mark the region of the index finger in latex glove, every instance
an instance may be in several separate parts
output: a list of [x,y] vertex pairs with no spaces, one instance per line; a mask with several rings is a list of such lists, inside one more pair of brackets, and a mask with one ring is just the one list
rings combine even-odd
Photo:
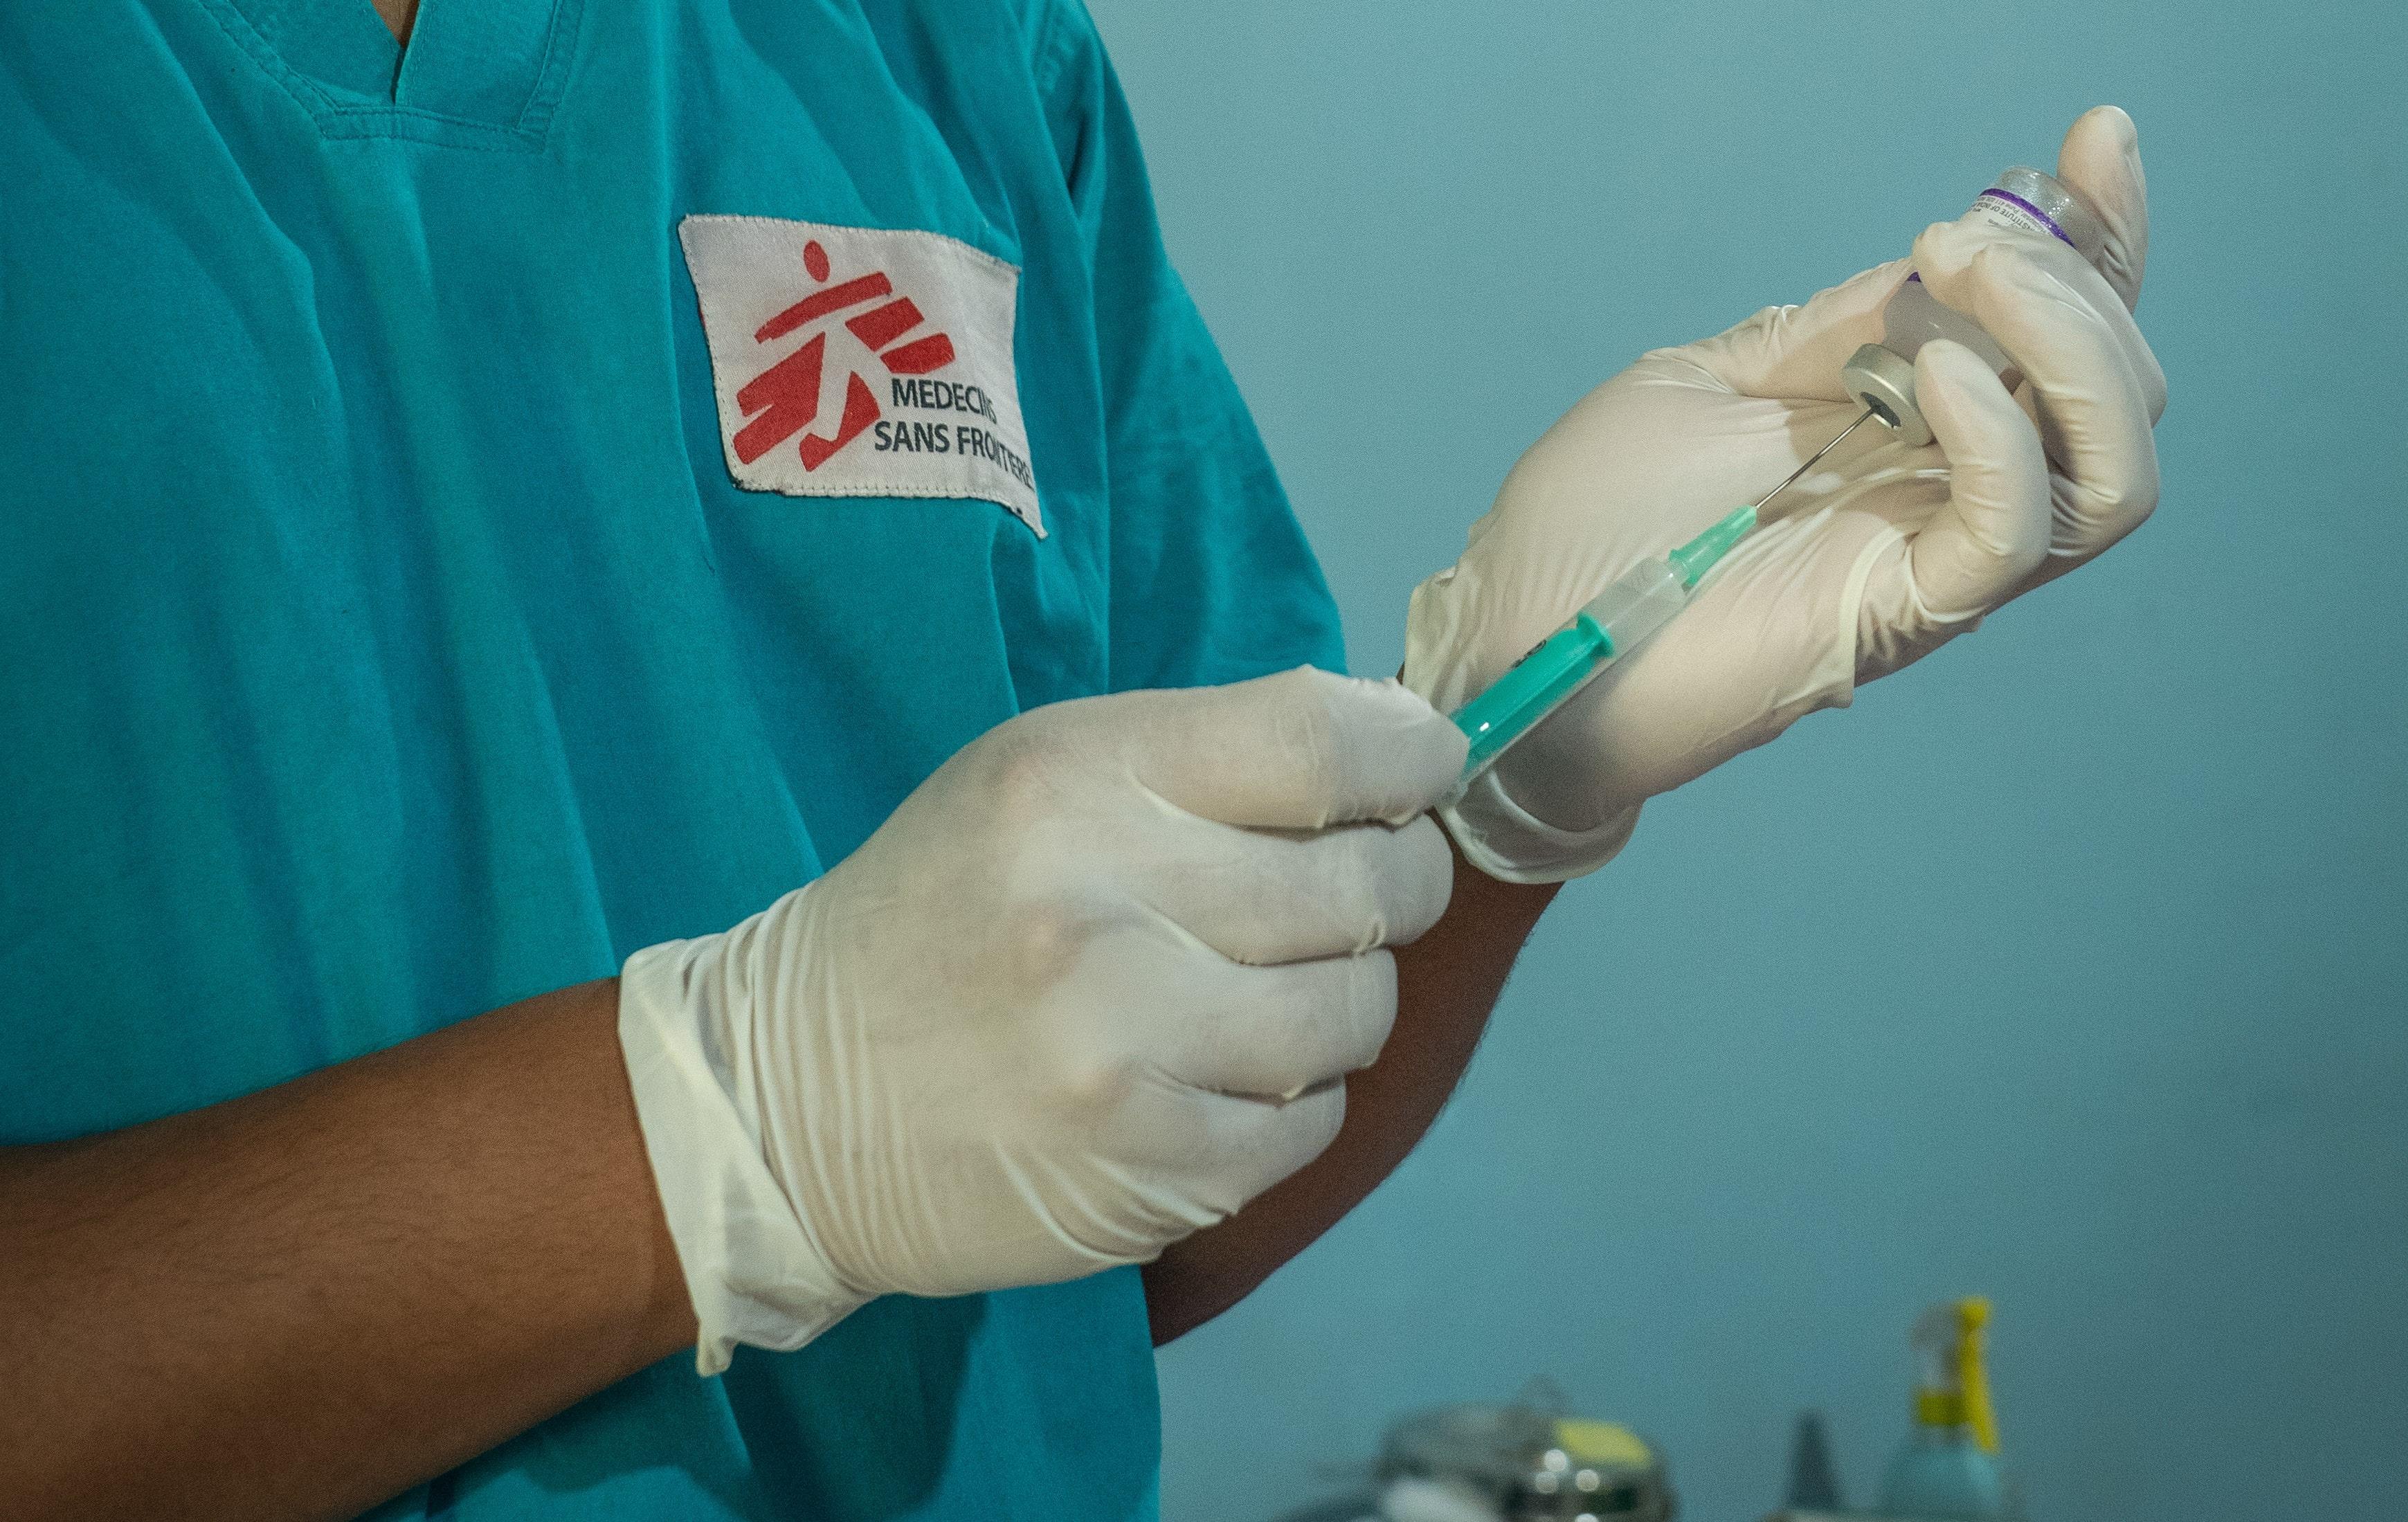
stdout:
[[1060,1041],[1060,1063],[1087,1093],[1124,1084],[1134,1070],[1160,1071],[1192,1087],[1231,1093],[1289,1096],[1369,1065],[1387,1040],[1397,1007],[1395,955],[1383,951],[1270,967],[1245,966],[1203,950],[1175,934],[1122,934],[1090,941],[1060,984],[1077,1015],[1054,1027],[1049,1039]]
[[1934,227],[1917,246],[1927,282],[1940,300],[1971,316],[2015,360],[2032,389],[2042,438],[2061,473],[2055,481],[2051,554],[2059,569],[2099,553],[2136,527],[2155,509],[2158,486],[2152,424],[2163,398],[2163,376],[2119,302],[2104,290],[2104,280],[2071,250],[2032,240],[1980,237],[1972,228]]
[[1369,1065],[1378,1055],[1390,1032],[1396,1010],[1397,987],[1395,955],[1385,951],[1271,968],[1191,961],[1164,970],[1178,979],[1176,990],[1166,997],[1166,1012],[1178,1011],[1156,1061],[1162,1070],[1193,1085],[1220,1092],[1263,1096],[1292,1096]]
[[[987,1260],[1053,1262],[1052,1280],[1125,1263],[1152,1261],[1168,1242],[1216,1224],[1319,1156],[1336,1137],[1346,1111],[1343,1085],[1322,1086],[1290,1099],[1247,1097],[1197,1088],[1154,1069],[1131,1075],[1131,1089],[1094,1132],[1099,1150],[1126,1163],[1122,1189],[1095,1189],[1092,1177],[1058,1178],[1040,1167],[1034,1174],[1045,1188],[1042,1206],[1018,1220],[1016,1237],[987,1242]],[[936,1276],[896,1274],[890,1286],[930,1297],[961,1291]],[[1028,1283],[1007,1274],[995,1277],[997,1284]]]
[[1852,401],[1842,377],[1845,363],[1860,346],[1884,339],[1884,308],[1913,267],[1912,260],[1897,260],[1870,269],[1796,306],[1769,307],[1716,337],[1649,357],[1688,359],[1724,387],[1742,396],[1841,402]]
[[2070,129],[2060,150],[2056,178],[2084,194],[2099,213],[2105,231],[2105,245],[2099,263],[2100,271],[2128,310],[2136,307],[2145,268],[2149,237],[2146,188],[2135,127],[2129,116],[2116,107],[2103,105],[2085,114]]
[[[1104,1126],[1100,1140],[1118,1154],[1173,1171],[1186,1199],[1168,1202],[1189,1231],[1210,1226],[1297,1170],[1326,1150],[1342,1125],[1346,1102],[1343,1084],[1331,1084],[1285,1100],[1197,1088],[1156,1071]],[[1157,1243],[1141,1255],[1151,1257]]]
[[[2155,422],[2166,403],[2163,373],[2126,304],[2110,281],[2079,252],[2061,242],[1976,223],[1936,223],[1917,238],[1914,259],[1928,288],[1943,302],[1980,319],[1970,304],[1960,306],[1942,292],[1962,284],[1956,278],[1972,259],[1992,248],[2019,253],[2061,288],[2058,294],[2090,309],[2103,331],[2112,336],[2142,384],[2151,424]],[[1960,290],[1957,300],[1971,301]],[[1992,333],[2003,345],[2004,336]]]
[[1175,808],[1225,825],[1316,830],[1334,824],[1376,820],[1402,822],[1436,805],[1459,776],[1467,747],[1459,729],[1398,682],[1346,678],[1306,667],[1219,687],[1120,695],[1114,706],[1132,714],[1122,754],[1137,779]]
[[[2044,560],[2050,541],[2050,476],[2040,440],[2021,409],[1983,359],[1959,344],[1937,339],[1922,348],[1915,366],[1918,398],[1949,466],[1949,499],[1913,535],[1907,555],[1910,593],[1923,613],[1945,625],[1978,616],[2010,598]],[[1893,632],[1914,641],[1919,621],[1883,606],[1882,588],[1870,582],[1859,612],[1859,676],[1865,678],[1897,668],[1913,655],[1888,647]]]
[[1351,955],[1417,940],[1445,912],[1452,888],[1452,857],[1437,823],[1425,815],[1396,828],[1373,823],[1302,832],[1238,829],[1201,820],[1182,820],[1177,832],[1130,841],[1135,869],[1123,878],[1132,896],[1233,962],[1266,966]]

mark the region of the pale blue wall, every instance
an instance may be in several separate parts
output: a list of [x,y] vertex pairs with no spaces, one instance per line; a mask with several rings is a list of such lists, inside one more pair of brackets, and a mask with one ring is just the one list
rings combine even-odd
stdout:
[[1823,1404],[1858,1495],[1902,1428],[1905,1322],[1927,1298],[1980,1289],[1997,1299],[1997,1380],[2008,1443],[2042,1519],[2408,1515],[2408,869],[2401,578],[2408,576],[2405,7],[2379,4],[1866,7],[1364,0],[1094,0],[1147,136],[1171,247],[1227,350],[1345,607],[1357,670],[1393,670],[1408,587],[1451,556],[1518,450],[1576,395],[1647,347],[1702,335],[1896,253],[2013,160],[2046,161],[2064,124],[2093,101],[2124,103],[2142,123],[2158,231],[2142,317],[2172,380],[2160,515],[2109,561],[1999,616],[1985,632],[1653,809],[1637,842],[1603,877],[1568,892],[1526,959],[1466,1087],[1421,1153],[1357,1215],[1239,1311],[1165,1354],[1166,1503],[1170,1522],[1253,1522],[1303,1493],[1318,1462],[1362,1453],[1400,1403],[1506,1394],[1539,1371],[1670,1445],[1696,1522],[1756,1517],[1775,1497],[1790,1413]]

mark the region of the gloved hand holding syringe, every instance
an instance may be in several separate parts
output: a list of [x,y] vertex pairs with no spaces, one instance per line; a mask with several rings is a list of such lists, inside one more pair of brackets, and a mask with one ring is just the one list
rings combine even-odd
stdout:
[[[2024,379],[2014,359],[1974,319],[1942,303],[1916,273],[1910,272],[1882,304],[1880,342],[1861,343],[1840,367],[1840,383],[1862,409],[1755,503],[1727,514],[1680,547],[1639,561],[1454,713],[1470,743],[1469,757],[1450,808],[1516,742],[1678,614],[1714,566],[1756,527],[1764,510],[1866,423],[1877,420],[1893,438],[1907,447],[1930,444],[1935,435],[1916,394],[1916,358],[1930,340],[1942,339],[1968,350],[2012,392]],[[2118,282],[2137,284],[2140,244],[2130,237],[2133,208],[2120,204],[2106,217],[2080,191],[2040,170],[2018,167],[2008,170],[1977,199],[1959,224],[2071,248]],[[2128,122],[2113,110],[2085,119],[2068,144],[2109,141],[2096,127],[2121,127],[2128,152]],[[2137,188],[2137,159],[2132,159],[2130,182]],[[2127,237],[2110,238],[2110,222]]]
[[1870,408],[1783,481],[1753,504],[1740,508],[1680,548],[1632,567],[1584,606],[1577,615],[1452,717],[1470,743],[1464,773],[1449,801],[1453,802],[1510,747],[1621,656],[1670,621],[1714,565],[1756,525],[1760,511],[1876,412]]

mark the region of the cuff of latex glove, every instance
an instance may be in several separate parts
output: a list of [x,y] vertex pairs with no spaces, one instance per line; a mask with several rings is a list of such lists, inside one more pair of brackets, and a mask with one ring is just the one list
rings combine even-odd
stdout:
[[655,945],[630,957],[620,974],[619,1033],[652,1170],[697,1321],[696,1369],[705,1377],[725,1370],[738,1343],[788,1352],[814,1340],[870,1298],[844,1287],[810,1235],[767,1163],[734,1093],[725,1055],[741,1012],[697,1010],[696,1001],[723,997],[708,963],[722,953],[724,936]]
[[1563,883],[1598,869],[1616,856],[1633,833],[1641,809],[1636,805],[1589,830],[1569,831],[1548,824],[1526,811],[1507,794],[1493,768],[1480,776],[1458,800],[1439,810],[1440,817],[1467,860],[1491,877],[1509,883],[1531,884]]

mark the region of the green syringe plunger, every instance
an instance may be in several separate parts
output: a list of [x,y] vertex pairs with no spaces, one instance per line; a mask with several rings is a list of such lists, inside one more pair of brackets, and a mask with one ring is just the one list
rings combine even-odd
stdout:
[[1759,511],[1799,481],[1880,410],[1871,405],[1754,504],[1735,510],[1691,540],[1658,560],[1645,561],[1617,580],[1453,717],[1470,741],[1468,762],[1453,797],[1456,799],[1511,746],[1609,666],[1672,618],[1705,575],[1757,524]]
[[1659,558],[1641,562],[1584,605],[1576,614],[1453,717],[1471,743],[1458,795],[1512,744],[1613,662],[1670,621],[1704,576],[1756,524],[1757,504],[1736,510],[1683,546]]

